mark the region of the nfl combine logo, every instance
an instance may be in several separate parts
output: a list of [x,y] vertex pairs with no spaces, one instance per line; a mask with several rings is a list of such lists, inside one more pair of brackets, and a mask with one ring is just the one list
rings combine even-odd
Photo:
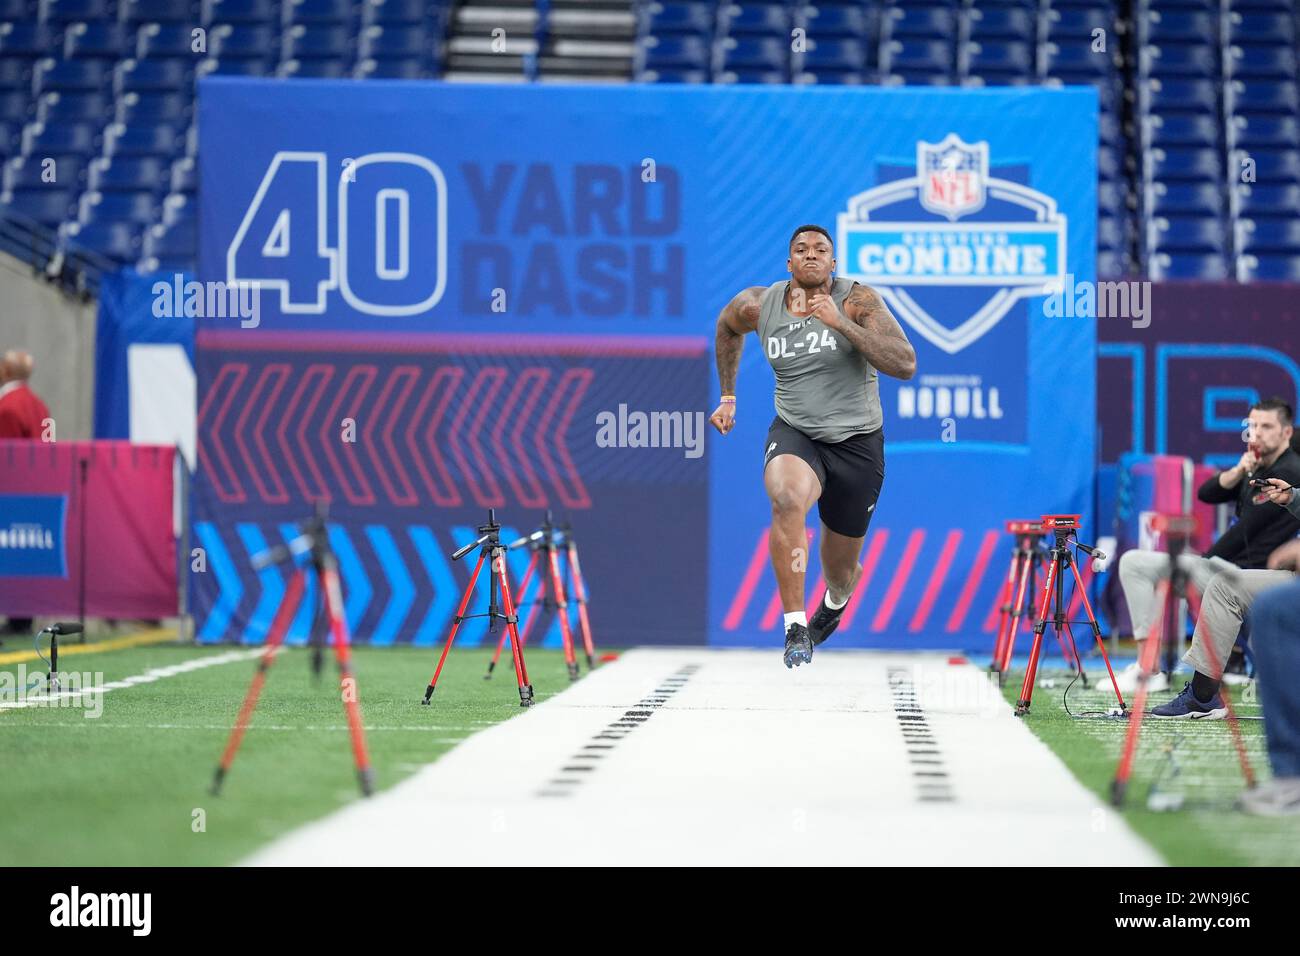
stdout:
[[917,148],[917,165],[925,181],[920,203],[926,210],[945,216],[954,221],[962,214],[978,211],[985,204],[985,186],[988,176],[988,154],[987,143],[979,143],[973,146],[965,144],[954,134],[949,134],[940,144],[919,142]]
[[[1018,181],[990,174],[988,142],[967,143],[951,132],[938,143],[917,143],[915,175],[889,179],[849,199],[847,211],[837,216],[837,244],[845,266],[841,274],[876,288],[897,316],[942,351],[955,355],[991,331],[1017,301],[1060,289],[1065,273],[1066,221],[1053,198]],[[1007,167],[1007,176],[1017,175],[1017,167]]]

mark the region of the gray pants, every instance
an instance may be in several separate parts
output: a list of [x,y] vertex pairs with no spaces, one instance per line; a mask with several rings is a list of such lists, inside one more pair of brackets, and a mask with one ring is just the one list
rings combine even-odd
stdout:
[[[1223,667],[1236,641],[1244,615],[1260,592],[1292,580],[1295,576],[1288,571],[1240,570],[1222,560],[1184,554],[1179,557],[1179,567],[1189,575],[1192,586],[1201,594],[1201,609],[1192,645],[1183,660],[1199,672],[1214,679],[1221,679]],[[1166,553],[1134,549],[1122,555],[1119,564],[1119,575],[1133,624],[1135,639],[1142,640],[1148,636],[1160,610],[1155,601],[1156,584],[1169,575],[1169,557]]]

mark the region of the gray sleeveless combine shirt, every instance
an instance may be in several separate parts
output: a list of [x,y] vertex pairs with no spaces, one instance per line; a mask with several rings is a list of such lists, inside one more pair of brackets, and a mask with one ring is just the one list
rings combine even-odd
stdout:
[[[869,433],[881,427],[883,418],[879,395],[877,370],[840,334],[813,317],[795,318],[785,308],[784,298],[788,280],[772,284],[763,295],[758,334],[776,379],[775,404],[778,417],[816,441],[839,442],[856,434]],[[846,278],[834,278],[830,295],[842,313],[843,302],[856,283]]]

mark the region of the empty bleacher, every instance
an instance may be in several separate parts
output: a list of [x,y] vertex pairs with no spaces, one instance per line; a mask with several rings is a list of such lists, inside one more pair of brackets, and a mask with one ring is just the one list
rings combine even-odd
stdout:
[[1088,84],[1100,98],[1098,268],[1104,276],[1300,281],[1300,96],[1297,91],[1297,13],[1295,0],[776,0],[736,3],[701,0],[120,0],[0,0],[0,209],[6,218],[49,233],[63,246],[143,268],[191,268],[195,257],[195,80],[210,73],[273,77],[439,78],[457,81],[961,85]]

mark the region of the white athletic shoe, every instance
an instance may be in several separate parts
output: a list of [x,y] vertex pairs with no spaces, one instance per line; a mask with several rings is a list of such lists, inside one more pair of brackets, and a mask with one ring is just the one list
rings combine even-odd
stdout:
[[1244,791],[1239,797],[1237,803],[1238,809],[1249,814],[1261,816],[1287,816],[1300,814],[1300,776],[1273,779],[1254,788]]
[[[1115,673],[1116,681],[1121,694],[1128,697],[1136,693],[1141,671],[1139,663],[1136,661]],[[1160,693],[1168,690],[1170,686],[1168,676],[1161,671],[1149,676],[1146,684],[1148,693]],[[1096,681],[1097,690],[1110,690],[1110,681],[1103,671]]]

